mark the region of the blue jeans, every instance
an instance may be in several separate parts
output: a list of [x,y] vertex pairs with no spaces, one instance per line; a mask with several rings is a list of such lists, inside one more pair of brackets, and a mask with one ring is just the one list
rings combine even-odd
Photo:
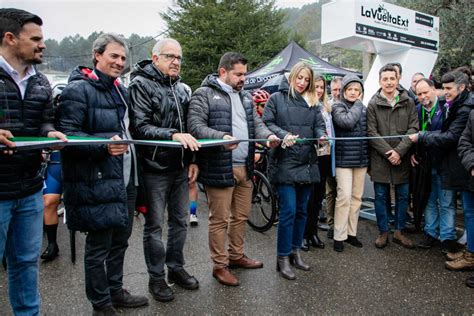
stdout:
[[291,253],[293,249],[300,248],[303,240],[305,229],[307,214],[307,206],[311,193],[312,185],[278,185],[277,189],[279,197],[279,217],[277,241],[277,252],[278,256],[287,256]]
[[36,193],[21,199],[5,200],[0,201],[0,257],[4,252],[7,259],[8,271],[8,282],[10,302],[15,315],[39,315],[40,301],[38,286],[38,260],[41,248],[43,225],[43,199],[42,190]]
[[[390,195],[390,184],[375,182],[374,181],[375,201],[374,203],[377,222],[380,233],[389,232],[387,206],[387,199]],[[401,230],[405,228],[406,222],[406,214],[408,203],[408,199],[409,187],[408,183],[402,184],[395,185],[395,230]]]
[[455,222],[456,216],[456,198],[455,191],[442,189],[442,182],[441,177],[433,167],[431,177],[431,191],[425,210],[425,223],[424,232],[434,238],[438,238],[442,241],[447,240],[455,240],[456,238]]
[[474,192],[466,191],[462,191],[461,196],[463,205],[464,215],[465,227],[467,235],[467,251],[474,253]]

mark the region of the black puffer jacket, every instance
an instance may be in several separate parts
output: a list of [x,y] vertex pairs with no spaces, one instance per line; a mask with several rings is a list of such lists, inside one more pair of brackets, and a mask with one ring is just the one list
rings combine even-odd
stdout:
[[[132,110],[130,114],[132,131],[134,139],[163,140],[171,140],[174,133],[182,133],[186,132],[185,120],[189,104],[190,96],[179,78],[175,79],[163,75],[153,64],[151,60],[145,60],[135,65],[131,77],[131,83],[129,87],[131,106]],[[142,167],[145,172],[171,172],[181,170],[190,162],[192,156],[190,151],[165,147],[137,146],[142,160]]]
[[[19,88],[11,77],[0,67],[0,129],[9,130],[15,136],[31,136],[35,137],[46,136],[49,132],[54,130],[53,121],[52,98],[51,88],[46,77],[39,72],[35,75],[29,78],[24,99],[22,100]],[[41,150],[34,150],[30,151],[20,151],[16,152],[12,155],[5,155],[0,152],[0,200],[19,199],[40,191],[43,186],[43,180],[39,172],[41,165]]]
[[[289,133],[295,135],[299,135],[299,138],[319,138],[325,135],[325,124],[320,109],[316,106],[310,108],[303,97],[299,94],[294,98],[288,95],[289,86],[286,78],[280,85],[278,92],[272,94],[265,107],[263,118],[264,122],[275,135],[282,139]],[[319,182],[320,178],[317,155],[313,141],[296,142],[293,146],[285,148],[278,147],[270,151],[270,164],[269,173],[270,181],[275,184],[306,184]]]
[[[67,211],[67,222],[69,229],[84,231],[96,231],[111,228],[126,228],[128,224],[127,196],[123,176],[123,161],[122,156],[111,156],[108,152],[106,145],[66,146],[62,151],[62,162],[64,201]],[[112,97],[111,90],[116,87],[110,87],[97,77],[89,68],[79,67],[72,72],[67,87],[63,90],[57,112],[57,129],[69,136],[110,138],[115,135],[120,135],[123,139],[119,107]],[[121,86],[117,87],[126,100],[127,98],[126,90]]]
[[[221,139],[226,135],[232,135],[232,106],[230,97],[221,87],[217,81],[217,75],[208,75],[203,82],[202,86],[195,91],[191,99],[187,120],[189,131],[195,137],[199,139]],[[219,187],[229,187],[235,185],[232,167],[232,150],[227,150],[223,147],[201,148],[197,156],[200,170],[198,181],[207,185]],[[241,90],[240,97],[246,113],[247,119],[249,138],[267,139],[272,133],[265,126],[255,112],[252,102],[252,97],[247,91]],[[248,176],[251,177],[253,173],[253,163],[255,147],[254,143],[248,143],[248,155],[246,163]]]
[[470,185],[469,189],[474,192],[474,177],[471,173],[474,167],[474,111],[471,111],[465,130],[463,132],[459,142],[458,151],[460,157],[463,165],[469,174],[470,180]]
[[455,190],[469,190],[470,175],[465,168],[464,168],[458,155],[457,148],[461,135],[465,128],[471,111],[474,107],[474,94],[467,91],[465,91],[456,97],[449,109],[447,116],[443,122],[441,131],[425,132],[420,132],[418,141],[427,147],[436,148],[443,151],[442,165],[441,172],[443,180],[443,188]]
[[[367,111],[362,102],[358,100],[352,104],[344,98],[344,92],[347,86],[353,82],[359,82],[363,88],[363,81],[355,76],[349,75],[344,77],[342,82],[341,97],[341,101],[334,103],[332,111],[332,116],[336,137],[367,137]],[[340,140],[336,141],[335,152],[336,167],[343,168],[350,168],[367,167],[369,164],[369,144],[367,139],[363,140]]]

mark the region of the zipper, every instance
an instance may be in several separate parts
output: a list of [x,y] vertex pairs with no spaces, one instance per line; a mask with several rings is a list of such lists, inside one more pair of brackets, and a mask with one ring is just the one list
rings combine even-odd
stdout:
[[[169,77],[170,87],[174,98],[178,113],[178,116],[180,128],[180,133],[183,133],[183,124],[181,118],[181,113],[179,104],[174,90],[174,86],[171,81],[171,77]],[[181,165],[184,170],[184,149],[185,148],[181,147]],[[155,151],[156,153],[156,148]]]

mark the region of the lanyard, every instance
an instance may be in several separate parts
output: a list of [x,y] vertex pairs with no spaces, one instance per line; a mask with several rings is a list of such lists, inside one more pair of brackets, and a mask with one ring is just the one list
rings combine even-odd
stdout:
[[426,108],[422,107],[422,131],[426,131],[426,129],[429,122],[431,124],[432,119],[436,110],[438,103],[438,99],[435,104],[432,108],[429,113],[429,117],[427,121],[425,123],[425,109]]

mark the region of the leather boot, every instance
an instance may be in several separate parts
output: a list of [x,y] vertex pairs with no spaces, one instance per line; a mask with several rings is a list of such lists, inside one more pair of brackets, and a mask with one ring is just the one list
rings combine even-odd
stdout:
[[299,249],[294,249],[292,253],[289,258],[290,259],[290,263],[296,267],[294,268],[300,269],[305,271],[309,271],[310,270],[310,266],[303,261],[301,257],[301,255]]
[[290,264],[289,257],[287,256],[278,256],[277,259],[277,264],[276,268],[277,270],[283,278],[290,280],[292,280],[296,279],[296,275],[295,274],[292,270]]
[[310,246],[309,241],[308,239],[304,238],[301,246],[301,250],[307,252],[310,250]]
[[325,248],[325,246],[324,242],[321,241],[317,234],[315,234],[311,236],[310,240],[310,244],[311,246],[316,248],[323,249]]
[[49,243],[47,247],[43,253],[42,252],[41,259],[43,259],[45,261],[50,261],[54,259],[58,256],[59,250],[58,245],[55,243]]

